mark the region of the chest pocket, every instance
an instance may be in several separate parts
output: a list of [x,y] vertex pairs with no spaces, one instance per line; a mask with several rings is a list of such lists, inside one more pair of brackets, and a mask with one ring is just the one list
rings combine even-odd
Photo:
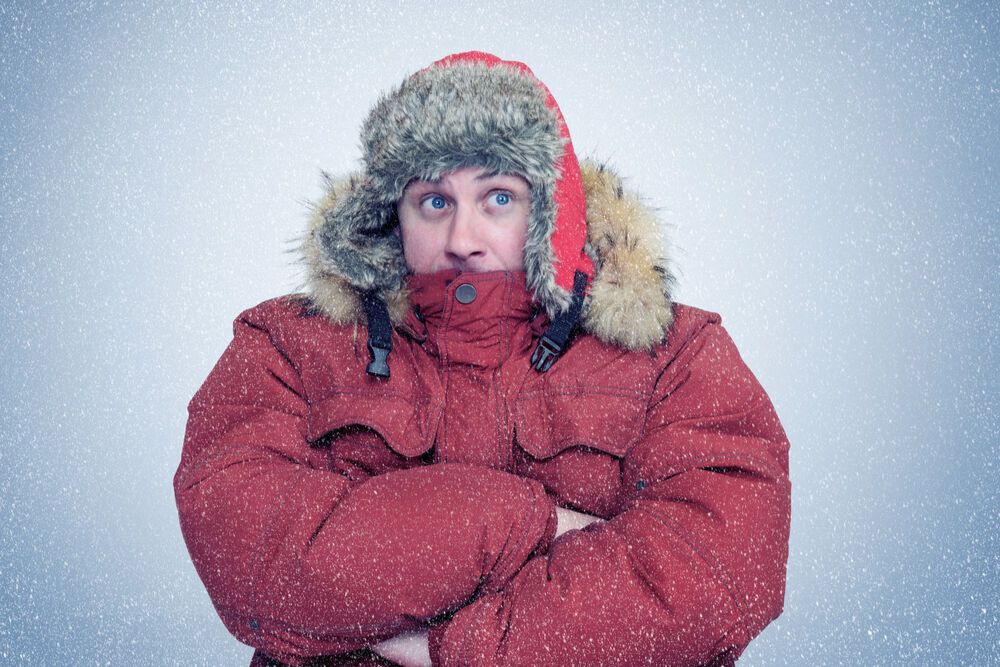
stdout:
[[515,403],[515,421],[517,428],[517,441],[520,447],[537,459],[547,459],[571,447],[590,447],[621,458],[638,440],[643,432],[647,401],[646,395],[640,392],[618,387],[577,386],[550,386],[522,390]]
[[362,426],[377,432],[391,449],[407,458],[421,455],[433,446],[437,425],[441,412],[441,405],[429,395],[416,395],[377,388],[334,386],[313,399],[309,423],[309,439],[314,441],[330,433]]

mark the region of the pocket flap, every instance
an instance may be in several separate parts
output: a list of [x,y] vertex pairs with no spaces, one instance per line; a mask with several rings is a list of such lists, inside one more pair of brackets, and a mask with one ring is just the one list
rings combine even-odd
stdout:
[[360,387],[341,386],[332,388],[321,400],[313,402],[309,428],[309,440],[315,440],[332,431],[360,424],[377,432],[394,451],[406,457],[418,456],[429,450],[434,444],[437,425],[441,410],[430,396],[418,396],[381,390],[375,391]]
[[646,397],[639,392],[621,388],[587,387],[575,386],[551,387],[521,392],[515,406],[518,445],[537,459],[549,458],[570,447],[590,447],[618,457],[623,456],[638,440],[643,430],[645,417]]

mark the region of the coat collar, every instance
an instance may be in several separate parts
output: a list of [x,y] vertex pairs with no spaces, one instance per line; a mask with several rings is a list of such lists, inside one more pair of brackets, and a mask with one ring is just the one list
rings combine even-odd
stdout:
[[485,367],[498,367],[513,353],[526,354],[536,334],[532,325],[539,308],[532,305],[532,296],[526,285],[525,273],[500,271],[479,273],[461,273],[452,269],[431,274],[414,275],[409,278],[411,314],[404,323],[404,330],[422,343],[428,352],[451,364],[457,363]]

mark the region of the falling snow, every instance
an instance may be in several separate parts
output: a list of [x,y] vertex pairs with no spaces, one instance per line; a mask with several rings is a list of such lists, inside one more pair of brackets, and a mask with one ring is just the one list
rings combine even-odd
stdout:
[[1000,11],[989,3],[699,3],[573,3],[557,9],[538,3],[443,3],[440,8],[350,2],[283,5],[191,3],[0,3],[0,254],[4,397],[0,413],[0,658],[17,664],[247,664],[251,652],[227,635],[195,573],[179,533],[170,480],[179,458],[187,402],[229,340],[232,320],[244,307],[300,287],[302,276],[293,252],[324,170],[341,174],[356,165],[358,125],[379,91],[445,53],[476,48],[527,62],[560,100],[578,152],[612,162],[661,214],[673,249],[681,300],[718,312],[778,409],[792,443],[793,518],[785,612],[744,652],[744,664],[994,664],[1000,651],[1000,326]]

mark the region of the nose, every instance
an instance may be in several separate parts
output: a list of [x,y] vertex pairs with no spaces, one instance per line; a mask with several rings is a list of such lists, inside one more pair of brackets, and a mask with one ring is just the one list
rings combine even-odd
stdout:
[[481,213],[473,206],[460,204],[456,208],[449,228],[445,251],[453,266],[461,270],[476,269],[476,265],[486,254],[486,249],[481,232]]

